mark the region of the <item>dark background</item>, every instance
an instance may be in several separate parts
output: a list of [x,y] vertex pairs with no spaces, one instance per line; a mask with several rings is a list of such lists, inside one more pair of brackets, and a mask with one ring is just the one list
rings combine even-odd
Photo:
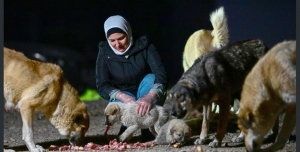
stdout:
[[[91,70],[85,77],[94,88],[94,70],[96,58],[98,50],[97,46],[100,41],[105,40],[103,25],[104,22],[109,16],[118,14],[124,16],[130,23],[134,33],[143,34],[148,35],[159,52],[168,72],[170,87],[179,79],[183,71],[182,64],[182,55],[184,46],[189,36],[198,29],[213,29],[209,20],[209,14],[219,7],[223,5],[228,19],[228,24],[230,36],[230,43],[243,39],[256,38],[260,38],[270,47],[283,40],[296,39],[296,0],[290,0],[285,1],[279,0],[169,0],[93,0],[76,0],[76,1],[52,0],[40,1],[8,0],[4,2],[4,45],[9,42],[22,42],[38,44],[43,44],[67,48],[79,53]],[[68,59],[72,61],[74,56],[70,55]],[[79,70],[74,68],[73,71]]]

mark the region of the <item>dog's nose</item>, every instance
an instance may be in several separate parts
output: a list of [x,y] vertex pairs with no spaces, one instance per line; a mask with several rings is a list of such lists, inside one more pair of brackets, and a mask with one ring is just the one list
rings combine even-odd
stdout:
[[105,120],[104,124],[108,126],[112,126],[113,122],[109,121],[109,115],[107,115],[105,116]]
[[84,135],[82,133],[80,136],[80,134],[76,132],[72,132],[69,139],[69,143],[73,146],[79,146],[83,144]]
[[106,117],[105,120],[104,125],[110,126],[111,125]]

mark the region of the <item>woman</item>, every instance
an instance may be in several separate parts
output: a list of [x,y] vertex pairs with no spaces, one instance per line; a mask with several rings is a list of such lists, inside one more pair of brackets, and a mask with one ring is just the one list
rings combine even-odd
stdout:
[[[152,104],[163,105],[166,93],[165,92],[167,81],[167,76],[165,68],[155,47],[149,41],[146,36],[144,36],[137,38],[133,37],[130,25],[122,16],[116,15],[108,18],[104,24],[104,29],[107,40],[99,43],[99,51],[96,64],[96,85],[98,92],[102,97],[110,102],[124,102],[122,103],[135,102],[138,104],[137,113],[143,116],[150,110]],[[127,128],[122,126],[119,135]],[[147,134],[143,128],[142,130],[142,134]]]

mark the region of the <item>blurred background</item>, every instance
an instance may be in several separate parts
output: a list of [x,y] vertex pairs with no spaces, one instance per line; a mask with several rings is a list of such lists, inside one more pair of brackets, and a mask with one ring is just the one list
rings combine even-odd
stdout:
[[230,43],[245,39],[258,38],[262,40],[270,47],[283,40],[296,39],[296,0],[290,0],[286,1],[276,0],[269,1],[253,0],[187,0],[189,1],[177,0],[168,1],[166,0],[110,0],[75,0],[77,1],[49,0],[44,1],[36,0],[29,1],[19,0],[8,0],[4,2],[4,46],[24,52],[24,54],[31,58],[43,61],[56,63],[61,66],[69,82],[82,94],[88,89],[95,90],[95,64],[98,51],[98,42],[105,40],[105,36],[103,26],[104,21],[110,16],[118,14],[124,16],[130,23],[134,33],[141,35],[147,35],[160,53],[167,70],[169,78],[169,87],[173,86],[181,76],[183,72],[182,63],[182,55],[185,44],[189,36],[194,32],[201,29],[206,29],[211,30],[212,26],[209,20],[209,14],[221,6],[224,6],[225,12],[227,17],[230,37]]

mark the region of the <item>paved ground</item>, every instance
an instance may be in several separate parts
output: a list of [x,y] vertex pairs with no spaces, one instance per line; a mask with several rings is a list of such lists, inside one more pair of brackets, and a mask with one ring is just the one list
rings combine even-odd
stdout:
[[[106,103],[105,101],[95,101],[93,102],[87,102],[88,108],[91,118],[90,127],[86,135],[86,143],[91,142],[103,145],[109,143],[103,136],[105,129],[103,113]],[[21,131],[22,123],[20,118],[20,114],[16,112],[17,113],[4,113],[4,147],[18,151],[28,151],[22,139],[22,135]],[[60,135],[58,132],[42,115],[36,114],[34,118],[34,136],[36,143],[42,146],[46,149],[51,145],[61,145],[68,144],[67,139]],[[246,151],[243,143],[233,143],[229,140],[239,134],[234,118],[232,118],[229,124],[228,128],[228,132],[225,137],[223,141],[223,147],[214,149],[202,144],[201,148],[205,152],[209,151],[216,152],[214,151],[223,152]],[[143,151],[154,152],[158,151],[179,152],[184,152],[197,151],[194,149],[195,145],[191,144],[184,146],[180,148],[174,148],[166,146],[156,146],[151,148],[135,150],[128,150],[131,151]],[[286,145],[282,152],[296,152],[296,138],[297,137],[293,136],[292,140]],[[121,124],[115,124],[108,132],[110,139],[114,139],[115,138]],[[192,140],[199,137],[199,127],[201,126],[197,126],[192,128],[195,133]],[[212,132],[209,136],[212,138],[215,131],[216,123],[212,122],[211,128]],[[139,141],[140,136],[140,132],[137,132],[134,136],[133,141]],[[269,144],[265,144],[264,146],[271,145]]]

